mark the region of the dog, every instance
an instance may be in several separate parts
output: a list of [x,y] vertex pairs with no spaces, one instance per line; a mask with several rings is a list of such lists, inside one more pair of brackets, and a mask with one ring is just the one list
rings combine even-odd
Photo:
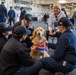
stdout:
[[39,58],[45,57],[49,57],[49,54],[47,53],[48,49],[47,46],[48,42],[45,37],[46,37],[46,31],[41,27],[39,27],[35,29],[31,37],[30,38],[33,44],[33,46],[32,46],[30,55],[34,58],[41,59]]

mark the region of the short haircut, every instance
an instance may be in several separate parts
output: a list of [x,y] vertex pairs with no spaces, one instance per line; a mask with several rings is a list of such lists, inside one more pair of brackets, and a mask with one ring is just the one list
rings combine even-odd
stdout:
[[61,10],[61,5],[57,2],[53,4],[53,7],[56,6]]
[[1,4],[4,4],[4,2],[1,2]]

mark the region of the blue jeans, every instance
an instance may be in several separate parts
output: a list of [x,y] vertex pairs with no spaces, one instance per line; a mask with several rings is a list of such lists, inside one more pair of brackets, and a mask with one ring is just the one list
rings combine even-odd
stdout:
[[38,63],[37,61],[34,65],[26,67],[22,67],[15,73],[12,75],[37,75],[40,70],[42,67],[42,63],[38,61]]

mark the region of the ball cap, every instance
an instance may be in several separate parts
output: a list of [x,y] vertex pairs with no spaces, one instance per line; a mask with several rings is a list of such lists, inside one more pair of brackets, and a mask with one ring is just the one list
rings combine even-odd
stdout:
[[62,17],[58,22],[54,22],[55,27],[62,25],[65,26],[70,26],[68,25],[72,22],[66,17]]
[[26,29],[25,27],[20,25],[21,26],[17,26],[14,30],[13,33],[15,33],[17,35],[21,35],[25,34],[26,35],[30,35],[31,33],[31,31]]
[[0,23],[0,33],[2,33],[6,31],[12,31],[13,28],[5,23]]

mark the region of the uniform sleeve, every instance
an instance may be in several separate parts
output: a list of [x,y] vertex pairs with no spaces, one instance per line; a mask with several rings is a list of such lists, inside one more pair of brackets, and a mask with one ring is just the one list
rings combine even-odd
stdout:
[[27,66],[34,64],[37,60],[31,57],[29,53],[27,53],[25,49],[26,49],[23,45],[19,47],[18,55],[19,57],[20,62],[24,65]]
[[48,43],[48,48],[51,48],[55,50],[56,48],[56,44],[52,43]]
[[66,48],[67,50],[68,40],[67,38],[63,38],[63,37],[59,39],[56,49],[54,56],[54,59],[57,60],[61,60],[63,57],[64,59],[65,53]]

